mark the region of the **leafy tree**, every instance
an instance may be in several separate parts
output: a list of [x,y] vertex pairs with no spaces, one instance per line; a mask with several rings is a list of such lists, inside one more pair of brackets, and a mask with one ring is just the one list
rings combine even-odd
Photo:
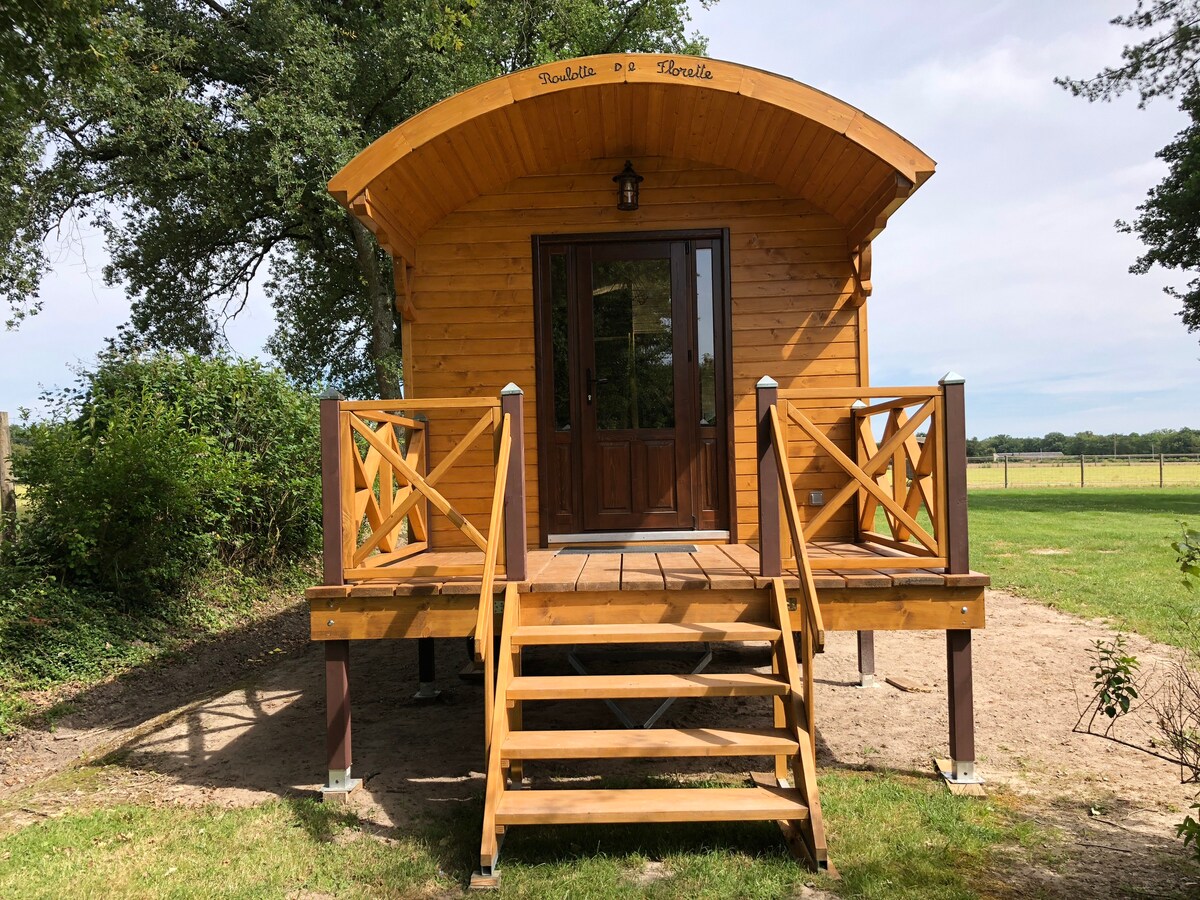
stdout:
[[52,416],[25,432],[31,450],[13,460],[16,474],[28,493],[16,555],[75,584],[88,583],[119,594],[130,607],[148,604],[161,595],[176,593],[215,562],[254,571],[310,556],[320,545],[319,423],[316,398],[296,390],[281,373],[254,362],[183,354],[107,354],[95,369],[81,373],[79,385],[55,395]]
[[[15,47],[36,88],[30,110],[0,125],[0,276],[16,318],[38,310],[37,285],[47,266],[42,240],[66,217],[74,214],[101,227],[112,259],[104,277],[125,287],[134,305],[121,339],[126,346],[184,348],[209,353],[224,345],[223,325],[244,307],[251,284],[262,279],[279,318],[269,347],[292,376],[303,381],[330,380],[352,394],[395,396],[399,377],[399,330],[389,261],[368,231],[327,196],[325,182],[362,148],[400,122],[448,94],[519,67],[572,55],[631,50],[703,52],[704,40],[686,35],[686,0],[354,0],[339,4],[306,0],[85,0],[97,4],[95,16],[84,16],[79,34],[95,64],[81,77],[74,50],[56,44]],[[38,0],[19,0],[39,10]]]
[[1108,101],[1129,91],[1137,91],[1140,108],[1155,97],[1179,98],[1180,109],[1187,114],[1191,123],[1156,155],[1168,164],[1168,174],[1158,186],[1152,188],[1133,222],[1118,221],[1118,230],[1137,234],[1147,250],[1131,265],[1130,272],[1145,274],[1155,265],[1194,274],[1183,290],[1166,286],[1165,292],[1183,303],[1179,313],[1190,333],[1200,331],[1200,252],[1200,0],[1137,0],[1133,13],[1111,19],[1111,24],[1151,35],[1122,49],[1122,64],[1109,67],[1088,79],[1059,78],[1055,80],[1075,95],[1094,101]]

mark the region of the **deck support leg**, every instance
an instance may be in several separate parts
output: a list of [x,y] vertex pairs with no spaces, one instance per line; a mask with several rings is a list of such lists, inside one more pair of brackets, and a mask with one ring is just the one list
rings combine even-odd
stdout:
[[860,685],[865,688],[878,686],[875,674],[875,647],[873,631],[857,631],[857,640],[858,666],[860,674]]
[[351,715],[349,681],[349,641],[345,640],[325,641],[326,671],[326,700],[328,780],[322,790],[323,800],[343,800],[353,791],[361,786],[361,780],[351,777],[352,752],[351,747]]
[[433,638],[419,638],[417,642],[418,660],[418,690],[413,699],[420,701],[428,701],[437,699],[442,691],[436,690],[435,659],[435,646]]
[[975,784],[983,781],[975,774],[975,756],[972,665],[972,632],[968,629],[956,629],[946,631],[948,690],[950,769],[942,773],[951,784]]

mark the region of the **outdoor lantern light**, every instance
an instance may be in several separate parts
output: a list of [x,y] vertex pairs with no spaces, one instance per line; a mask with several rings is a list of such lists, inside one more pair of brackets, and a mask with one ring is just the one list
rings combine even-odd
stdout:
[[639,185],[645,178],[636,173],[632,166],[631,162],[627,160],[624,168],[620,174],[614,176],[613,180],[618,186],[618,196],[617,209],[628,211],[639,209]]

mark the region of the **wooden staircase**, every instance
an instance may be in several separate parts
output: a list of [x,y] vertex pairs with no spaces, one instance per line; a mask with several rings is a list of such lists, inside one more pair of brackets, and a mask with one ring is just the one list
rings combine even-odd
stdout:
[[[479,872],[472,879],[472,887],[485,888],[498,885],[497,860],[505,829],[513,825],[602,823],[769,820],[778,821],[793,850],[815,868],[829,867],[815,772],[815,740],[812,728],[812,653],[823,645],[823,634],[804,633],[798,660],[782,578],[774,578],[765,589],[767,603],[754,606],[768,611],[768,621],[696,622],[623,622],[600,625],[534,624],[522,620],[521,597],[514,585],[508,585],[500,634],[498,665],[488,738],[487,782]],[[527,646],[750,641],[771,643],[772,674],[734,673],[522,676],[521,652]],[[660,699],[681,697],[770,697],[774,710],[774,728],[665,728],[594,730],[523,730],[521,710],[523,702],[594,699]],[[519,789],[525,760],[577,760],[607,758],[732,757],[775,757],[774,777],[756,777],[755,786],[735,788],[604,789]]]

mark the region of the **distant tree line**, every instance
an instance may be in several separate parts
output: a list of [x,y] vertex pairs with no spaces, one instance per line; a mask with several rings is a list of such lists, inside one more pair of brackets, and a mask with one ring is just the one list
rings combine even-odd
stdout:
[[1007,453],[1044,452],[1058,451],[1066,455],[1155,454],[1200,454],[1200,430],[1185,427],[1181,429],[1160,429],[1145,433],[1113,434],[1099,434],[1089,431],[1068,435],[1058,432],[1051,432],[1041,437],[1015,437],[1004,434],[983,438],[970,438],[967,442],[967,455],[973,457]]

